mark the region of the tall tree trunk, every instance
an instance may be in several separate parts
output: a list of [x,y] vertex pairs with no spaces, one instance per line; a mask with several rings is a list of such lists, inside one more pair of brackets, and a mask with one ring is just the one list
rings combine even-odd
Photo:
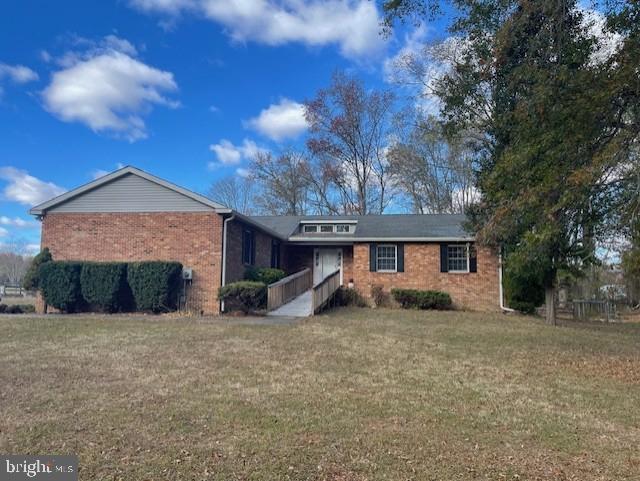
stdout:
[[545,306],[546,322],[547,324],[556,326],[557,324],[556,312],[555,297],[555,292],[556,290],[555,285],[545,287]]

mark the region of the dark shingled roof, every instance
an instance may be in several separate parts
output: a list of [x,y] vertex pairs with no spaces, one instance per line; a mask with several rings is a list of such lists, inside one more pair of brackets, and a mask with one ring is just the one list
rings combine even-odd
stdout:
[[[462,214],[386,214],[382,215],[302,216],[250,216],[251,220],[277,233],[282,237],[292,240],[303,240],[307,238],[339,239],[353,241],[366,239],[397,240],[409,239],[422,240],[438,240],[473,239],[473,234],[465,231],[463,227],[466,217]],[[302,221],[342,221],[353,220],[358,221],[354,234],[302,234],[297,231],[298,227]]]

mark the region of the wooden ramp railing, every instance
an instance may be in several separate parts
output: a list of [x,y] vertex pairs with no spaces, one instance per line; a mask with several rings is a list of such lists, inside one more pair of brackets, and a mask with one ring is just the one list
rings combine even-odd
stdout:
[[338,269],[315,286],[313,287],[312,306],[312,313],[315,314],[321,311],[334,297],[336,292],[340,286],[340,270]]
[[313,280],[311,269],[306,268],[301,271],[286,277],[268,286],[267,310],[271,311],[285,304],[310,289],[311,289]]

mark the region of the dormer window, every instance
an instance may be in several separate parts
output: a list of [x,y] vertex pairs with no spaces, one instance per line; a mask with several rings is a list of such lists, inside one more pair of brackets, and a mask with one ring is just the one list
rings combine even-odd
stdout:
[[346,222],[340,221],[334,222],[323,220],[321,220],[314,223],[306,221],[301,222],[300,232],[304,234],[322,234],[326,235],[331,234],[349,234],[354,233],[356,226],[356,222]]

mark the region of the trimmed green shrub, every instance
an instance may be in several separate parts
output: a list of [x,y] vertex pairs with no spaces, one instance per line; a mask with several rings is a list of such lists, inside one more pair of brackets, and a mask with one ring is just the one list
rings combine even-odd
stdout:
[[39,272],[39,285],[44,299],[47,304],[65,312],[79,312],[84,306],[84,301],[82,294],[80,280],[82,265],[80,262],[59,261],[51,261],[40,265]]
[[14,314],[33,313],[35,312],[35,306],[31,304],[16,304],[12,305],[0,304],[0,313]]
[[353,288],[349,288],[341,286],[336,293],[336,304],[340,306],[368,307],[368,304],[366,300],[357,290]]
[[426,290],[402,289],[393,289],[390,291],[395,300],[400,304],[402,308],[409,309],[452,309],[452,301],[450,295],[446,292]]
[[178,298],[181,288],[181,280],[182,264],[175,262],[149,261],[151,262],[136,262],[128,264],[127,273],[127,279],[132,292],[136,310],[141,311],[151,311],[155,313],[173,311],[177,309]]
[[48,248],[46,247],[36,255],[32,260],[23,279],[22,287],[28,290],[34,290],[39,288],[39,267],[43,264],[52,261],[52,256]]
[[96,310],[106,312],[126,311],[132,307],[132,294],[127,281],[127,263],[92,263],[88,262],[83,264],[80,278],[82,294],[91,311]]
[[267,285],[274,283],[284,278],[286,275],[284,271],[280,269],[272,268],[262,268],[250,267],[245,270],[244,279],[250,281],[263,283]]
[[535,303],[531,302],[511,300],[509,304],[511,308],[522,313],[527,314],[535,314],[537,305]]
[[512,308],[521,312],[530,314],[535,312],[535,308],[544,304],[544,272],[539,263],[530,259],[527,252],[523,253],[518,251],[515,251],[505,256],[504,279],[503,277],[504,291],[507,305]]
[[267,287],[263,282],[245,281],[241,281],[228,284],[220,288],[218,294],[219,299],[225,302],[225,307],[229,310],[240,310],[246,313],[257,310],[266,308],[267,298]]

